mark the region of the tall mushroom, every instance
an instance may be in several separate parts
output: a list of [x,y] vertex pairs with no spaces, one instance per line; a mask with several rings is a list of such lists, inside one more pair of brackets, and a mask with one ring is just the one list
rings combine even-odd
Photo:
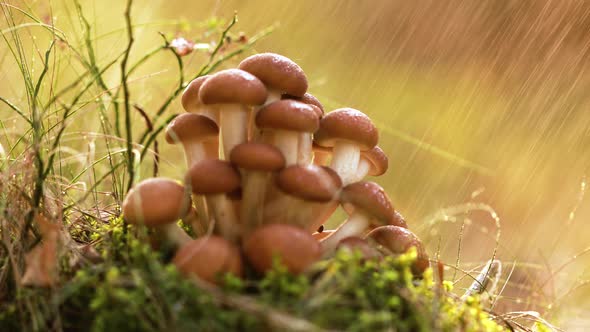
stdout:
[[239,224],[232,204],[226,194],[234,191],[238,189],[240,185],[240,176],[238,172],[229,162],[215,159],[205,159],[191,167],[187,173],[185,182],[190,186],[193,193],[197,195],[204,195],[210,209],[210,214],[215,221],[215,232],[221,235],[226,239],[233,243],[237,243],[239,238]]
[[387,171],[388,167],[388,159],[386,155],[380,147],[376,146],[369,150],[361,152],[360,160],[358,166],[356,173],[351,182],[355,182],[362,181],[367,175],[374,176],[378,176],[382,175]]
[[219,111],[212,105],[204,105],[201,101],[199,97],[199,92],[202,85],[211,75],[205,75],[197,78],[190,82],[185,89],[181,98],[181,102],[183,107],[187,112],[200,114],[206,116],[211,119],[217,124],[219,123]]
[[341,191],[340,200],[343,205],[349,204],[354,206],[353,212],[345,222],[336,229],[337,230],[321,242],[323,251],[326,256],[330,255],[342,239],[352,236],[360,236],[372,226],[376,227],[389,224],[394,213],[394,209],[385,191],[378,184],[371,182],[358,182],[345,186]]
[[240,211],[240,220],[242,224],[243,234],[246,234],[263,223],[263,210],[267,184],[272,173],[285,167],[285,159],[280,150],[273,146],[268,144],[258,143],[242,143],[234,148],[231,152],[230,157],[231,162],[237,166],[242,172],[242,186],[243,196]]
[[122,209],[124,220],[128,223],[138,225],[143,225],[160,230],[168,241],[178,246],[192,240],[175,222],[184,217],[188,212],[190,207],[190,195],[183,186],[173,180],[164,178],[152,178],[139,182],[128,192],[122,205]]
[[243,275],[243,265],[239,249],[235,245],[221,237],[213,236],[202,237],[191,241],[182,246],[176,253],[172,261],[175,266],[187,277],[194,275],[208,282],[219,285],[222,275],[228,273],[239,277]]
[[311,139],[311,134],[319,128],[319,118],[314,110],[312,106],[292,100],[280,100],[267,105],[260,109],[256,117],[256,125],[263,131],[262,142],[269,143],[275,145],[284,154],[287,166],[292,165],[297,163],[299,138],[300,134],[304,134]]
[[320,122],[320,127],[314,136],[314,140],[317,145],[328,147],[333,147],[331,166],[340,176],[345,185],[351,183],[355,176],[359,163],[361,151],[369,150],[378,144],[378,133],[377,129],[369,118],[363,113],[355,109],[349,108],[342,108],[333,111],[324,116]]
[[250,110],[250,106],[263,104],[267,97],[267,91],[263,83],[257,78],[248,72],[238,69],[227,69],[219,72],[213,75],[204,82],[199,91],[199,97],[203,104],[208,105],[215,105],[220,113],[219,125],[222,133],[223,149],[226,160],[235,145],[248,141],[248,117]]
[[366,238],[374,240],[385,249],[388,253],[397,254],[402,254],[409,250],[411,247],[415,247],[417,252],[417,258],[412,267],[413,273],[420,276],[429,265],[429,260],[428,255],[420,239],[412,232],[409,229],[392,225],[377,227],[367,234]]
[[[298,149],[298,158],[297,163],[300,164],[305,165],[309,164],[312,160],[313,154],[312,150],[313,140],[311,136],[305,133],[301,133],[299,138]],[[305,93],[302,97],[297,97],[285,94],[282,97],[282,99],[291,99],[299,101],[314,107],[314,111],[316,111],[318,118],[322,118],[324,114],[324,110],[323,106],[317,98],[309,93]]]

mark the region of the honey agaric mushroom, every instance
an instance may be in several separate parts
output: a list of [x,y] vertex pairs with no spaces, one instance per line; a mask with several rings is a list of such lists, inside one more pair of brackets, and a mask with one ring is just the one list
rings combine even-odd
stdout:
[[255,120],[257,127],[263,131],[262,142],[269,143],[275,145],[283,154],[285,158],[287,166],[297,164],[299,139],[300,134],[306,134],[311,141],[311,135],[319,128],[319,119],[312,106],[292,100],[280,100],[267,105],[260,109]]
[[411,247],[415,247],[417,252],[417,258],[412,267],[413,273],[420,276],[429,265],[429,258],[420,239],[412,232],[406,228],[400,227],[393,225],[388,225],[375,228],[366,236],[367,239],[371,239],[375,241],[389,252],[395,254],[402,254],[409,250]]
[[264,84],[268,90],[268,97],[264,105],[266,105],[281,99],[281,94],[288,94],[297,97],[301,97],[306,93],[308,86],[307,78],[301,67],[287,57],[273,53],[259,53],[251,56],[245,59],[239,64],[238,68],[247,71],[260,79]]
[[315,133],[314,140],[317,145],[328,147],[333,147],[331,166],[340,176],[345,185],[351,183],[355,176],[358,166],[360,158],[360,151],[364,151],[372,149],[378,142],[378,133],[377,129],[369,118],[363,113],[355,109],[349,108],[342,108],[333,111],[324,116],[321,120],[319,130]]
[[250,106],[263,104],[267,97],[267,91],[263,83],[257,78],[248,72],[238,69],[227,69],[219,72],[213,75],[204,82],[200,89],[199,94],[200,100],[206,105],[215,104],[220,113],[220,118],[219,123],[222,134],[224,156],[228,159],[231,150],[237,145],[247,141],[248,137],[248,122]]
[[163,232],[167,240],[174,244],[179,246],[191,240],[191,239],[175,222],[184,217],[188,213],[190,206],[190,195],[183,186],[173,180],[164,178],[152,178],[143,181],[135,185],[128,193],[122,205],[122,211],[126,222],[137,225],[143,225],[157,229]]
[[[312,232],[320,228],[330,217],[338,207],[340,204],[339,195],[335,195],[330,201],[324,203],[314,204],[310,207],[310,213],[308,226],[308,230]],[[332,177],[333,183],[340,190],[342,187],[342,181],[337,173],[332,169],[326,166],[320,166],[326,173]]]
[[199,92],[202,85],[211,75],[205,75],[197,78],[190,82],[185,89],[181,98],[181,102],[183,107],[187,112],[200,114],[206,116],[211,119],[217,124],[219,123],[219,112],[214,105],[204,105],[201,101],[199,97]]
[[358,182],[345,186],[341,191],[340,200],[343,205],[350,204],[354,206],[353,212],[345,222],[337,228],[335,232],[330,236],[325,238],[321,243],[324,255],[329,256],[333,251],[341,240],[347,237],[361,235],[372,226],[376,227],[389,224],[394,213],[394,209],[385,191],[378,184],[371,182]]
[[316,111],[321,119],[322,116],[323,118],[324,112],[324,108],[320,101],[314,96],[313,95],[309,93],[305,93],[304,95],[300,97],[294,96],[287,94],[283,94],[280,99],[291,99],[299,101],[309,105],[312,105],[317,107]]
[[231,151],[230,158],[231,162],[237,166],[243,172],[242,177],[242,182],[243,198],[240,211],[240,219],[242,226],[243,234],[246,234],[263,223],[263,210],[267,184],[272,173],[285,167],[285,159],[280,150],[271,145],[262,143],[243,143],[238,145]]
[[[299,138],[298,153],[297,163],[305,165],[311,163],[313,156],[313,140],[311,136],[305,133],[301,133]],[[319,100],[309,93],[305,93],[303,97],[297,97],[289,95],[283,95],[281,99],[291,99],[299,101],[309,105],[313,107],[317,114],[319,119],[323,118],[324,112],[323,105],[319,101]]]
[[206,236],[190,241],[180,248],[176,253],[172,261],[181,273],[188,277],[194,275],[201,279],[214,284],[220,284],[222,275],[228,273],[240,277],[243,275],[243,265],[239,249],[235,245],[223,238],[218,236]]
[[204,159],[218,158],[218,146],[219,128],[215,122],[209,118],[205,116],[193,113],[185,113],[177,116],[169,123],[166,129],[166,141],[171,144],[181,143],[184,149],[188,168]]
[[388,167],[388,159],[386,155],[380,147],[376,146],[373,149],[361,152],[360,160],[355,176],[351,182],[355,182],[362,181],[367,175],[374,176],[378,176],[382,175],[387,171]]
[[[278,188],[287,195],[282,202],[275,202],[279,207],[276,212],[281,214],[286,223],[298,226],[309,231],[315,230],[320,225],[312,225],[315,221],[313,217],[313,209],[318,207],[318,204],[327,203],[334,200],[338,195],[342,184],[339,178],[336,178],[325,169],[319,166],[313,165],[304,166],[300,165],[292,165],[279,172],[277,176],[276,181]],[[270,221],[277,219],[277,214],[273,215],[272,214],[268,217]]]
[[238,172],[229,162],[216,159],[206,159],[190,167],[187,173],[185,182],[190,186],[193,193],[197,195],[204,195],[208,204],[211,216],[215,221],[214,231],[233,243],[237,243],[239,236],[239,224],[233,206],[226,195],[236,190],[240,187],[240,176]]
[[304,272],[308,267],[319,259],[321,255],[321,249],[317,240],[310,234],[306,231],[298,227],[286,224],[268,224],[257,229],[244,239],[243,246],[244,253],[247,259],[259,273],[264,273],[273,267],[273,263],[276,259],[292,273],[297,274]]
[[313,142],[312,149],[314,155],[313,159],[313,163],[320,166],[324,166],[329,165],[329,163],[332,153],[333,149],[332,148],[320,146]]

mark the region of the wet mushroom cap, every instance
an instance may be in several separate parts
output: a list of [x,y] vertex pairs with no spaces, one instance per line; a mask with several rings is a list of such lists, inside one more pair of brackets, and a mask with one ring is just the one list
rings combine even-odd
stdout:
[[322,116],[323,118],[324,112],[324,108],[320,101],[314,96],[313,95],[309,93],[305,93],[302,97],[298,97],[287,94],[283,94],[280,99],[291,99],[299,101],[304,103],[310,105],[317,107],[316,111],[321,119]]
[[354,206],[355,213],[359,209],[364,211],[372,216],[371,220],[375,220],[382,224],[387,224],[391,219],[391,217],[394,213],[394,209],[389,198],[383,188],[373,182],[365,182],[363,181],[350,184],[343,188],[340,195],[341,202],[344,204],[350,204]]
[[215,122],[209,118],[205,116],[193,113],[184,113],[175,117],[168,125],[166,129],[166,134],[165,138],[168,143],[173,144],[183,141],[189,141],[195,139],[203,139],[208,137],[213,138],[218,137],[219,133],[219,128]]
[[152,178],[143,181],[135,185],[128,193],[122,205],[123,214],[126,222],[133,224],[142,224],[151,227],[160,226],[174,222],[185,216],[188,211],[190,204],[190,198],[184,187],[180,184],[173,180],[164,178]]
[[305,271],[308,267],[319,259],[321,255],[321,248],[318,241],[310,234],[306,231],[298,227],[291,225],[279,223],[266,225],[257,229],[246,238],[243,243],[243,248],[245,255],[254,268],[260,273],[264,273],[272,268],[275,257],[279,258],[281,263],[292,273],[296,274]]
[[233,164],[240,168],[248,170],[255,170],[271,172],[273,171],[277,171],[285,167],[285,158],[279,149],[272,145],[261,143],[244,143],[235,147],[230,154],[230,159]]
[[341,182],[338,182],[339,178],[335,178],[332,174],[322,167],[314,165],[300,166],[302,165],[292,165],[279,172],[276,179],[277,186],[284,192],[302,199],[307,200],[321,202],[328,202],[335,198],[341,186]]
[[307,90],[308,84],[306,76],[301,67],[287,57],[278,54],[270,53],[261,53],[249,57],[243,60],[239,65],[239,69],[247,71],[257,77],[270,89],[278,90],[287,94],[299,97],[303,96]]
[[366,238],[373,240],[394,254],[403,254],[412,247],[415,247],[417,251],[417,259],[413,267],[416,272],[421,273],[429,266],[428,256],[422,243],[418,237],[412,232],[409,229],[392,225],[377,227],[367,234]]
[[202,85],[211,75],[204,75],[206,76],[201,76],[195,79],[189,83],[185,89],[181,98],[181,103],[183,107],[186,111],[196,108],[202,105],[199,96],[199,92]]
[[226,193],[237,190],[240,186],[241,179],[237,170],[227,161],[215,159],[206,159],[192,166],[187,173],[186,178],[186,183],[189,183],[192,187],[192,193],[199,195],[204,195]]
[[260,105],[264,103],[267,97],[267,90],[263,83],[253,75],[240,69],[228,69],[216,73],[207,79],[202,85],[199,92],[199,97],[203,104],[231,104],[254,105]]
[[334,147],[338,141],[347,141],[358,145],[361,151],[369,150],[376,146],[379,138],[377,129],[368,116],[358,110],[350,108],[340,108],[329,113],[322,118],[320,122],[320,127],[314,136],[314,140],[317,145],[328,147]]
[[304,132],[312,133],[318,130],[320,122],[317,113],[312,106],[293,100],[280,100],[269,104],[260,109],[256,116],[255,122],[258,128],[268,128],[291,131]]
[[368,173],[371,176],[378,176],[382,175],[387,171],[388,167],[388,158],[384,152],[380,147],[376,146],[369,150],[361,152],[362,157],[367,159],[370,162],[371,166]]
[[233,244],[221,237],[217,236],[208,236],[193,240],[180,248],[176,253],[172,261],[183,275],[187,276],[194,275],[211,283],[219,283],[222,274],[229,273],[239,277],[243,275],[243,266],[239,249]]

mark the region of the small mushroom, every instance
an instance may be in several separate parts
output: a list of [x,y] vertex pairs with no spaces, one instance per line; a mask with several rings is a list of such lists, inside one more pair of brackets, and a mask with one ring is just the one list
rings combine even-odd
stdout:
[[[309,164],[312,160],[313,155],[312,150],[313,140],[311,135],[307,135],[306,133],[301,133],[299,138],[298,147],[298,154],[297,163],[300,164],[305,165]],[[302,97],[297,97],[289,95],[283,95],[281,99],[291,99],[299,101],[314,107],[319,119],[323,118],[324,112],[323,105],[319,101],[319,100],[309,93],[305,93]]]
[[219,128],[213,120],[205,116],[192,113],[185,113],[177,116],[168,125],[166,129],[166,141],[170,144],[182,143],[185,152],[188,168],[204,159],[218,158]]
[[345,185],[351,183],[356,174],[360,158],[360,151],[370,150],[378,144],[378,133],[377,129],[369,118],[363,113],[355,109],[349,108],[341,108],[329,113],[322,118],[320,122],[320,127],[314,136],[314,140],[317,145],[328,147],[333,147],[331,166],[340,176]]
[[380,147],[376,146],[373,149],[361,152],[360,160],[355,176],[351,182],[355,182],[362,181],[367,175],[374,176],[378,176],[382,175],[387,171],[388,167],[388,159],[386,155]]
[[131,224],[148,226],[162,231],[167,240],[174,244],[179,246],[191,240],[191,238],[175,223],[180,219],[184,217],[188,212],[190,207],[190,195],[183,186],[173,180],[164,178],[152,178],[143,181],[137,184],[128,192],[122,205],[122,210],[125,221]]
[[214,231],[233,243],[237,243],[239,238],[239,224],[232,204],[226,194],[236,191],[240,186],[240,176],[238,172],[229,162],[215,159],[205,159],[191,167],[187,173],[185,182],[191,187],[193,194],[205,196],[209,209],[211,215],[215,221]]
[[346,186],[341,190],[340,199],[343,205],[349,204],[354,206],[353,212],[345,222],[337,228],[331,236],[327,237],[321,242],[324,255],[330,256],[340,241],[347,237],[361,235],[372,226],[376,227],[389,224],[391,217],[394,213],[394,209],[385,191],[378,184],[371,182],[358,182]]
[[299,137],[304,134],[311,140],[312,134],[319,128],[319,119],[312,106],[292,100],[280,100],[267,105],[259,110],[255,120],[257,127],[262,130],[262,141],[276,146],[283,154],[285,158],[287,166],[296,164],[298,159],[298,153]]
[[181,102],[183,107],[187,112],[191,113],[195,113],[206,116],[212,120],[217,124],[219,123],[219,112],[214,106],[210,105],[204,105],[201,101],[199,97],[199,93],[201,86],[211,75],[205,75],[197,78],[190,82],[185,89],[181,98]]
[[263,209],[266,192],[266,188],[272,173],[285,167],[285,159],[281,152],[275,147],[269,144],[257,143],[242,143],[234,148],[231,152],[230,157],[231,162],[237,166],[243,172],[242,177],[243,199],[241,204],[240,217],[242,225],[243,233],[246,234],[263,223]]
[[388,225],[375,228],[365,237],[368,239],[372,239],[384,248],[385,248],[387,252],[394,254],[402,254],[409,250],[411,247],[415,247],[417,252],[417,258],[412,267],[414,274],[421,275],[429,266],[429,258],[420,239],[412,232],[409,229],[392,225]]
[[243,246],[244,253],[247,259],[256,270],[260,273],[264,273],[272,268],[274,260],[276,259],[287,268],[290,273],[297,274],[304,272],[308,267],[319,259],[321,255],[321,249],[317,240],[310,234],[301,228],[286,224],[268,224],[257,229],[244,239]]
[[232,149],[237,145],[247,141],[248,137],[248,118],[250,110],[249,106],[258,105],[262,105],[265,101],[267,97],[267,91],[263,83],[257,78],[248,72],[238,69],[227,69],[219,72],[213,75],[204,82],[199,91],[199,97],[203,104],[208,105],[215,105],[220,113],[219,125],[221,129],[224,155],[227,159]]
[[228,273],[240,277],[243,275],[243,265],[239,249],[235,245],[223,238],[218,236],[208,236],[196,239],[189,242],[182,246],[176,253],[172,261],[173,263],[183,275],[189,277],[193,275],[201,279],[214,284],[220,284],[222,275]]

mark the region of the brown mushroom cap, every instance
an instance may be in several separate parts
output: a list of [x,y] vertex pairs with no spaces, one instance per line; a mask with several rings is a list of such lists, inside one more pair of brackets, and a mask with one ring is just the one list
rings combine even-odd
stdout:
[[204,75],[206,76],[201,76],[195,79],[189,83],[185,89],[181,98],[181,102],[184,109],[187,111],[194,108],[199,107],[202,103],[199,98],[199,92],[202,85],[211,75]]
[[287,94],[283,94],[280,99],[291,99],[299,101],[309,105],[312,105],[317,107],[316,111],[321,119],[322,116],[323,118],[324,112],[324,108],[320,101],[314,96],[313,95],[309,93],[305,93],[302,97],[298,97]]
[[135,185],[128,193],[122,205],[123,214],[126,222],[133,224],[143,224],[151,227],[160,226],[175,222],[184,216],[189,211],[190,203],[190,198],[182,185],[173,180],[164,178],[152,178],[143,181]]
[[415,247],[417,251],[417,259],[413,267],[414,272],[420,274],[429,266],[428,256],[422,243],[416,235],[408,229],[392,225],[377,227],[367,234],[367,238],[372,239],[390,251],[395,254],[403,254],[412,247]]
[[186,182],[191,184],[193,193],[199,195],[203,195],[227,193],[237,190],[240,186],[241,179],[239,173],[229,162],[216,159],[205,159],[192,166],[187,173],[186,178]]
[[193,240],[180,248],[176,253],[172,261],[181,272],[186,276],[194,275],[206,281],[213,283],[219,283],[221,275],[226,273],[230,273],[236,276],[243,276],[243,266],[239,249],[233,244],[221,237],[217,236],[208,236]]
[[333,111],[324,116],[320,122],[320,127],[314,136],[314,140],[318,145],[328,147],[333,147],[337,141],[347,141],[359,145],[361,151],[369,150],[376,146],[378,142],[378,131],[368,116],[358,110],[350,108],[342,108]]
[[185,113],[177,116],[169,123],[166,129],[166,134],[165,138],[168,143],[173,144],[184,141],[199,140],[209,138],[216,138],[219,134],[219,128],[215,122],[209,118],[205,116],[193,113]]
[[395,211],[393,215],[391,217],[389,224],[404,228],[408,228],[407,223],[404,217],[397,211]]
[[238,69],[228,69],[216,73],[207,79],[202,85],[199,92],[199,97],[203,104],[231,104],[254,105],[261,105],[266,101],[267,95],[267,90],[263,83],[253,75],[245,71]]
[[270,89],[278,90],[287,94],[299,97],[303,96],[307,90],[308,84],[306,76],[302,69],[294,62],[285,56],[272,53],[262,53],[248,57],[241,62],[238,67],[252,74],[257,77]]
[[361,152],[362,157],[367,159],[370,162],[371,166],[368,174],[372,176],[379,176],[383,174],[387,171],[388,167],[388,158],[384,152],[380,147],[376,146],[369,150]]
[[273,261],[277,256],[283,265],[292,273],[301,273],[321,257],[321,249],[317,240],[305,230],[289,224],[270,224],[258,228],[247,237],[243,243],[243,249],[246,257],[258,272],[263,273],[271,269],[273,265]]
[[319,118],[313,108],[314,107],[294,100],[280,100],[269,104],[260,109],[256,116],[255,122],[257,127],[262,128],[268,128],[292,131],[314,133],[319,127]]
[[354,211],[361,210],[370,215],[372,221],[383,225],[388,224],[391,218],[394,213],[394,209],[392,204],[384,189],[374,182],[365,182],[363,181],[350,184],[343,188],[340,195],[341,202],[344,204],[350,204],[354,206]]
[[248,170],[266,171],[268,172],[277,171],[285,167],[285,158],[279,149],[272,145],[261,143],[242,143],[233,149],[230,154],[230,160],[238,167]]
[[314,165],[309,165],[305,166],[299,165],[292,165],[279,172],[276,179],[277,186],[286,193],[305,200],[321,202],[327,202],[332,200],[337,195],[338,191],[341,187],[341,182],[338,182],[339,178],[335,178],[332,174],[322,167]]

